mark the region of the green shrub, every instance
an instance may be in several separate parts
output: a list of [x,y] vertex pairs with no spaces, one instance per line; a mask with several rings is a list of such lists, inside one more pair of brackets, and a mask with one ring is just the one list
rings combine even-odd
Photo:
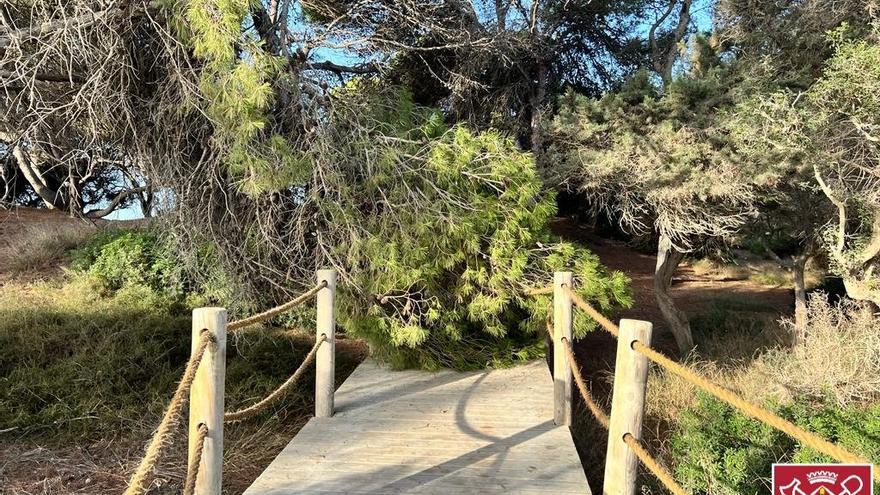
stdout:
[[76,270],[85,271],[103,283],[107,290],[116,291],[129,286],[145,286],[165,297],[180,298],[185,292],[183,276],[170,244],[153,231],[119,230],[110,230],[96,236],[71,254],[71,267]]
[[[837,462],[802,445],[783,433],[763,423],[751,419],[712,397],[701,394],[696,404],[684,412],[677,430],[670,440],[672,461],[675,466],[675,476],[682,486],[696,494],[711,493],[715,495],[757,495],[769,492],[771,465],[776,462]],[[876,461],[880,458],[880,403],[865,408],[853,407],[843,408],[829,401],[811,402],[801,399],[792,403],[771,408],[784,418],[855,453]]]
[[[446,129],[441,112],[416,105],[406,90],[377,91],[365,83],[352,84],[334,93],[342,100],[328,124],[338,137],[332,147],[311,158],[318,164],[334,164],[323,176],[333,187],[314,193],[322,237],[341,239],[328,249],[346,272],[346,283],[340,290],[340,325],[349,332],[370,342],[375,354],[398,366],[478,368],[503,365],[540,355],[550,297],[525,297],[527,288],[550,285],[555,270],[571,270],[576,278],[575,291],[606,312],[631,302],[626,276],[603,268],[598,258],[582,246],[561,242],[550,233],[549,224],[556,212],[555,194],[544,189],[532,156],[521,151],[512,138],[495,131],[474,132],[461,125]],[[575,336],[582,336],[596,325],[583,313],[575,313]],[[374,129],[370,134],[357,129]]]

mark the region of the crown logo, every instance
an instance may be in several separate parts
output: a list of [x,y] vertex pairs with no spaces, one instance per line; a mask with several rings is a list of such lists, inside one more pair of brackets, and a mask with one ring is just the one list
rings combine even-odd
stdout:
[[807,474],[807,479],[810,484],[823,483],[832,484],[832,485],[836,483],[838,477],[838,473],[833,472],[829,471],[821,471],[821,470]]

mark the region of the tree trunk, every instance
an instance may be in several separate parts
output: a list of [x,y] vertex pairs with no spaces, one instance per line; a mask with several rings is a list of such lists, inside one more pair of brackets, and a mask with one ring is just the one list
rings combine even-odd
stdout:
[[802,253],[793,257],[794,290],[795,296],[795,324],[794,345],[797,346],[803,343],[805,338],[807,323],[807,304],[805,282],[805,267],[810,255],[806,253]]
[[531,129],[531,148],[536,165],[540,168],[542,164],[540,157],[543,150],[543,126],[542,117],[543,108],[546,98],[546,75],[547,69],[546,65],[543,61],[538,63],[536,87],[532,95],[530,104],[532,113],[530,125]]
[[687,354],[694,346],[692,334],[687,315],[677,308],[669,293],[673,276],[679,264],[684,259],[684,254],[674,249],[669,238],[661,234],[658,245],[657,258],[654,281],[655,296],[659,307],[674,337],[681,352]]
[[65,210],[65,204],[58,192],[49,187],[43,178],[38,169],[33,163],[29,154],[23,147],[17,145],[13,147],[13,155],[16,159],[20,171],[36,193],[44,203],[48,209],[54,209]]
[[844,275],[842,277],[847,296],[855,300],[870,302],[880,309],[880,292],[873,280],[869,277],[861,277]]

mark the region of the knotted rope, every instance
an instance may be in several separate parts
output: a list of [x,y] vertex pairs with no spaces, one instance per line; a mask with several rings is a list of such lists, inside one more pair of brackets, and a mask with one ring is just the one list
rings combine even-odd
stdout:
[[198,433],[196,439],[196,443],[197,447],[188,463],[186,479],[183,491],[183,495],[193,495],[195,489],[195,485],[201,462],[201,460],[204,449],[205,440],[208,434],[208,426],[201,422],[198,427]]
[[159,425],[148,446],[145,455],[131,479],[124,495],[138,495],[147,490],[146,480],[148,475],[154,468],[162,450],[166,446],[168,437],[180,420],[180,412],[186,400],[200,362],[208,345],[215,340],[208,330],[203,330],[200,335],[200,339],[187,364],[183,375],[178,385]]
[[295,307],[298,306],[310,298],[316,295],[317,293],[328,285],[326,281],[323,281],[308,291],[286,303],[266,311],[237,321],[230,322],[227,327],[228,332],[234,332],[249,326],[266,321]]
[[250,418],[259,414],[278,399],[286,394],[289,389],[295,384],[305,371],[307,367],[314,359],[319,348],[327,339],[326,335],[322,334],[298,368],[291,377],[269,395],[262,400],[246,408],[236,411],[224,414],[224,422],[238,422]]

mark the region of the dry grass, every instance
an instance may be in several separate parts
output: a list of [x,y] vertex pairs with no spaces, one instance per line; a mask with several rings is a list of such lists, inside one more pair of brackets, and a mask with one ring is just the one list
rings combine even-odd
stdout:
[[[869,305],[845,300],[836,305],[829,304],[824,294],[818,293],[811,297],[808,304],[808,327],[804,342],[792,350],[780,349],[765,354],[756,364],[758,368],[773,375],[775,380],[795,395],[822,396],[833,396],[841,406],[854,402],[863,403],[880,400],[880,317]],[[789,319],[782,323],[789,328],[794,324]]]
[[13,274],[20,274],[30,272],[41,272],[58,265],[66,253],[82,244],[94,235],[98,228],[88,224],[36,224],[26,227],[23,232],[6,240],[6,244],[2,249],[6,265]]

